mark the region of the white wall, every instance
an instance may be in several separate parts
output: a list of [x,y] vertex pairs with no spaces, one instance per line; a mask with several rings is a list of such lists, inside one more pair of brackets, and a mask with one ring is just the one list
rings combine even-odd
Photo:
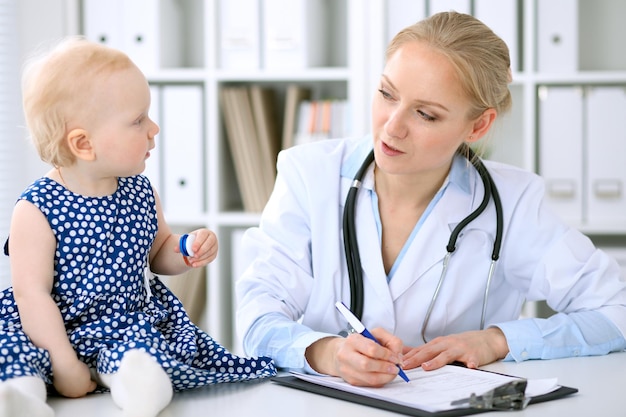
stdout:
[[[2,22],[0,29],[0,72],[2,76],[0,80],[0,245],[4,244],[9,232],[10,222],[10,217],[15,199],[20,187],[14,179],[21,177],[22,161],[24,157],[20,139],[21,135],[18,125],[21,118],[19,94],[19,48],[15,38],[18,31],[18,25],[14,18],[18,9],[18,0],[0,0],[0,18]],[[0,287],[4,288],[9,282],[10,272],[8,258],[0,254]]]
[[[9,19],[10,26],[3,26],[1,36],[10,49],[2,52],[13,57],[12,61],[3,61],[3,104],[8,106],[2,109],[0,147],[0,220],[0,246],[3,245],[9,232],[11,212],[15,201],[25,187],[48,170],[49,166],[40,161],[28,138],[23,119],[21,106],[20,85],[21,68],[24,61],[40,45],[52,42],[66,35],[78,33],[78,0],[1,0],[8,10],[17,12],[17,19]],[[0,253],[0,289],[10,285],[10,270],[8,258]],[[68,20],[67,16],[77,16]]]
[[[79,33],[78,16],[79,0],[17,0],[19,9],[18,31],[21,63],[38,48],[55,41],[67,35]],[[18,179],[23,188],[48,170],[49,166],[41,161],[25,137],[24,144],[26,157],[23,175]],[[73,20],[67,16],[75,16]]]

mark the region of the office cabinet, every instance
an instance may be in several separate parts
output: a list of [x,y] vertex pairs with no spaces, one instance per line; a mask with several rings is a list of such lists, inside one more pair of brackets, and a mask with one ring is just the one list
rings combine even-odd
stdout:
[[[625,140],[614,133],[624,129],[624,100],[621,92],[626,83],[626,55],[620,52],[626,29],[619,17],[626,13],[626,3],[619,0],[348,0],[184,0],[154,0],[145,2],[147,20],[140,25],[150,31],[156,21],[159,28],[158,39],[149,45],[155,55],[138,61],[152,85],[163,127],[156,146],[168,151],[149,170],[161,173],[157,181],[163,193],[177,196],[164,214],[170,222],[183,227],[205,226],[215,231],[221,244],[217,260],[207,267],[207,303],[203,328],[228,346],[236,340],[232,310],[233,267],[240,230],[258,224],[259,212],[246,210],[219,96],[224,89],[254,86],[274,90],[274,123],[284,126],[286,94],[297,85],[309,100],[345,100],[351,123],[347,135],[358,136],[370,131],[370,102],[383,68],[386,43],[399,29],[442,8],[460,8],[484,19],[508,43],[513,63],[511,91],[514,99],[513,111],[500,117],[484,144],[487,157],[545,174],[549,194],[561,207],[562,215],[591,236],[609,234],[621,240],[626,235],[623,202]],[[167,86],[197,88],[189,99],[180,99],[175,120],[191,122],[200,135],[169,131],[164,114]],[[113,23],[103,29],[130,31],[143,15],[124,19],[122,29]],[[102,21],[83,14],[84,33],[92,33],[89,24],[102,25]],[[172,177],[167,174],[168,158],[185,169]],[[102,2],[108,7],[125,7],[107,0],[82,0],[84,5]],[[282,11],[281,21],[290,23],[282,27],[275,23],[277,7]],[[191,190],[179,186],[187,173]],[[607,102],[615,106],[602,118]],[[585,125],[586,113],[596,121]],[[556,17],[554,11],[556,3],[563,5]],[[540,98],[544,91],[549,91],[546,103]]]

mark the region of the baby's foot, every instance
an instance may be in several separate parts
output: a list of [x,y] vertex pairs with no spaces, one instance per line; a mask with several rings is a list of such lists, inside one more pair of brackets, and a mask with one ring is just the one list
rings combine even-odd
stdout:
[[124,412],[124,417],[154,417],[171,402],[173,391],[171,381],[161,366],[147,353],[139,350],[132,350],[125,353],[117,373],[112,375],[110,390],[113,400]]
[[54,412],[52,408],[39,398],[22,391],[5,381],[0,383],[0,417],[54,417]]

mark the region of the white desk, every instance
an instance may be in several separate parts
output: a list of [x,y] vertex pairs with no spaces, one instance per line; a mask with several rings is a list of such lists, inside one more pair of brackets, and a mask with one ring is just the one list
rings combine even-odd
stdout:
[[[529,361],[521,363],[500,362],[483,367],[490,370],[528,378],[543,378],[558,377],[559,384],[578,388],[579,392],[563,399],[528,406],[525,410],[513,412],[493,412],[478,415],[493,417],[534,417],[557,416],[580,417],[598,416],[605,417],[626,417],[626,395],[624,388],[626,381],[626,352],[597,357],[572,358],[544,361]],[[158,417],[192,417],[199,416],[312,417],[351,416],[370,417],[399,416],[394,413],[323,396],[275,384],[268,380],[257,383],[220,384],[195,390],[176,393],[171,404]],[[121,417],[122,413],[112,402],[109,394],[98,394],[79,399],[50,398],[49,403],[56,411],[56,417],[82,416],[87,417]]]

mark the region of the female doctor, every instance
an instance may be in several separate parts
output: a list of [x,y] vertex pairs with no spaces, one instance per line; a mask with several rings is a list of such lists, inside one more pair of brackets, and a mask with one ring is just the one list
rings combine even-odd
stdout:
[[[486,135],[498,115],[510,109],[510,63],[507,46],[488,27],[469,15],[447,12],[433,16],[401,31],[388,46],[385,65],[372,106],[372,134],[366,138],[321,141],[284,150],[279,156],[275,187],[258,227],[247,230],[243,244],[249,266],[236,284],[238,303],[237,321],[247,355],[271,356],[279,367],[339,376],[353,385],[380,386],[397,377],[399,367],[432,370],[457,360],[473,368],[498,360],[548,359],[568,356],[605,354],[626,348],[626,284],[615,261],[594,247],[587,237],[563,223],[545,204],[543,182],[538,176],[511,166],[485,161],[486,174],[475,167],[468,146]],[[358,334],[341,337],[350,326],[334,306],[338,300],[357,310],[362,322],[378,338],[380,345]],[[558,313],[547,319],[518,319],[526,300],[544,300]],[[452,231],[482,204],[486,206],[457,233],[456,242],[449,242]],[[346,215],[343,209],[352,183],[360,185]],[[356,249],[359,254],[351,268],[362,275],[360,280],[349,278],[347,258],[354,261]],[[374,161],[365,160],[373,148]],[[363,173],[353,180],[362,165]]]

